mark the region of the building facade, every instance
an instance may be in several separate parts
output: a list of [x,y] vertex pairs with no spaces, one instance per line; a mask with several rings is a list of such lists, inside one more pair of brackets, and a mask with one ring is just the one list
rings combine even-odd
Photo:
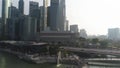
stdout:
[[17,18],[21,15],[20,14],[19,10],[15,7],[11,5],[9,8],[9,12],[8,10],[9,13],[8,18]]
[[48,0],[43,0],[43,26],[42,24],[43,28],[43,31],[47,30],[47,20],[48,16],[47,18],[48,14],[47,16],[48,11],[47,6],[48,8]]
[[66,11],[65,4],[65,0],[51,0],[50,13],[50,27],[52,31],[65,31],[65,27],[66,17]]
[[17,38],[17,34],[18,36],[17,32],[18,33],[17,31],[19,31],[17,27],[18,19],[16,18],[8,18],[7,21],[8,19],[7,26],[7,36],[9,40],[16,40]]
[[65,31],[69,31],[69,22],[70,21],[66,20],[65,25]]
[[65,0],[59,0],[59,4],[58,17],[58,26],[57,24],[59,31],[65,31],[65,27],[66,17],[66,7]]
[[72,45],[73,47],[73,44],[77,44],[75,43],[77,42],[79,37],[78,33],[72,33],[69,31],[42,31],[38,36],[37,38],[41,41],[43,42],[54,43],[60,43],[68,45]]
[[19,0],[19,7],[18,5],[20,13],[23,14],[24,14],[24,0]]
[[35,37],[37,30],[36,31],[37,25],[37,19],[35,18],[33,18],[29,16],[25,16],[24,21],[25,22],[21,25],[23,25],[23,29],[22,32],[23,30],[22,40],[34,40],[35,38]]
[[109,29],[108,30],[108,39],[113,40],[120,40],[120,29],[118,28],[111,28]]
[[87,34],[85,29],[81,29],[80,32],[80,37],[85,38],[87,38]]
[[43,6],[40,6],[39,8],[39,3],[37,2],[30,1],[30,8],[29,6],[30,10],[29,9],[30,15],[29,13],[30,17],[31,17],[35,19],[37,19],[37,32],[41,32],[39,31],[43,30],[44,26],[43,28]]
[[[50,13],[50,29],[53,31],[58,31],[57,23],[58,21],[58,17],[59,5],[59,0],[51,0]],[[53,15],[54,15],[54,16],[53,17]]]
[[39,8],[39,3],[38,2],[30,1],[29,6],[29,15],[32,17],[34,17],[34,13],[35,15],[34,11]]
[[1,32],[2,30],[2,36],[5,38],[7,34],[7,30],[6,27],[8,26],[6,26],[8,15],[8,8],[10,5],[10,0],[2,0],[2,22],[1,26],[2,24],[1,28],[2,26]]
[[78,25],[70,25],[70,31],[76,33],[78,33]]
[[8,18],[8,8],[10,5],[10,0],[2,0],[2,18],[4,19]]

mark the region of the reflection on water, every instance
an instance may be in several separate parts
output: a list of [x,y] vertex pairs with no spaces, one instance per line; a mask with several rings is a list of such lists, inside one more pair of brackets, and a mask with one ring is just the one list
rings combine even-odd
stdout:
[[[26,61],[21,60],[14,56],[12,55],[4,52],[0,52],[0,68],[57,68],[55,64],[33,64],[33,63],[25,62]],[[102,66],[102,65],[88,65],[82,68],[120,68],[120,66],[119,66],[119,62],[118,65],[115,66],[112,66],[110,64],[108,66]],[[65,67],[60,67],[60,68],[65,68]],[[112,63],[113,65],[114,63]],[[117,67],[117,66],[119,66],[119,67]],[[98,63],[99,64],[99,63]],[[116,64],[116,63],[115,64]]]
[[1,66],[0,68],[5,68],[5,64],[6,66],[5,62],[6,64],[5,59],[6,58],[2,57],[1,60],[0,64],[1,63],[0,67]]

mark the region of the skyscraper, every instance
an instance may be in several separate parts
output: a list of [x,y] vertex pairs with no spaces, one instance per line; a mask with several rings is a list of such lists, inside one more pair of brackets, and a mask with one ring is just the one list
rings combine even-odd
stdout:
[[2,27],[1,25],[2,29],[1,32],[2,30],[2,36],[6,37],[7,33],[6,25],[8,16],[8,8],[10,4],[9,5],[10,1],[9,3],[10,0],[2,0]]
[[4,19],[8,18],[8,8],[10,4],[9,5],[10,1],[9,3],[10,0],[2,0],[2,18]]
[[66,17],[66,10],[65,6],[66,8],[65,4],[65,0],[51,0],[51,9],[50,7],[51,11],[50,9],[50,15],[51,15],[50,19],[51,23],[50,21],[50,26],[51,30],[58,31],[65,31],[65,27]]
[[29,8],[29,12],[30,16],[34,16],[34,11],[39,8],[39,3],[37,2],[30,1]]
[[20,13],[23,14],[24,14],[24,1],[23,0],[19,0],[19,7],[18,5]]
[[8,18],[18,18],[20,14],[19,10],[14,6],[13,7],[11,3],[11,6],[9,8],[9,13]]
[[50,27],[50,7],[51,9],[50,5],[47,9],[48,13],[47,11],[47,27],[51,28]]
[[22,28],[23,28],[22,31],[23,32],[22,35],[22,40],[27,40],[36,39],[32,37],[36,36],[35,35],[37,30],[36,31],[37,23],[37,19],[34,18],[29,16],[25,16],[24,19],[24,21],[22,25],[23,25]]
[[43,25],[42,25],[44,29],[42,30],[46,30],[47,28],[47,11],[48,13],[47,9],[48,5],[48,0],[43,0],[43,15],[44,13],[43,18]]
[[50,13],[50,28],[52,31],[56,31],[59,30],[57,24],[58,26],[58,17],[59,5],[59,0],[51,0]]
[[59,5],[58,18],[59,16],[58,21],[58,27],[60,31],[65,31],[65,27],[66,17],[66,9],[65,0],[61,0],[59,1]]

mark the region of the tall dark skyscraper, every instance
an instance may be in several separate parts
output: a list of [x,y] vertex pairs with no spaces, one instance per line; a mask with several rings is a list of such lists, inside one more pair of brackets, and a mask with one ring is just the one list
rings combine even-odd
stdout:
[[30,17],[37,19],[37,32],[40,32],[41,19],[41,13],[42,9],[39,7],[39,3],[38,2],[30,1],[30,2],[29,6],[30,5],[29,9],[29,13]]
[[35,10],[39,8],[39,3],[37,2],[30,1],[29,8],[29,12],[30,16],[33,16]]
[[66,8],[65,4],[65,0],[51,0],[50,14],[50,26],[51,30],[58,31],[65,31],[65,27],[64,29],[65,26],[66,18],[66,10],[65,6]]
[[50,13],[50,29],[53,31],[57,31],[58,30],[57,25],[58,21],[58,17],[59,5],[59,0],[51,0]]
[[19,17],[20,13],[18,9],[16,7],[12,6],[12,3],[11,6],[9,8],[9,13],[8,18],[18,18]]
[[23,0],[19,0],[19,7],[18,5],[20,13],[23,14],[24,14],[24,1]]

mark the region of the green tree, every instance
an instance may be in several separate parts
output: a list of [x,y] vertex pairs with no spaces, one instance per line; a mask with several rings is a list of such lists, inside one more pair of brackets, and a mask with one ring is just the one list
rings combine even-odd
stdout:
[[99,47],[103,48],[107,48],[108,47],[108,43],[110,43],[106,40],[102,40],[101,42],[100,40],[100,44],[101,46]]
[[91,42],[94,44],[95,44],[99,43],[99,39],[97,38],[93,38]]

